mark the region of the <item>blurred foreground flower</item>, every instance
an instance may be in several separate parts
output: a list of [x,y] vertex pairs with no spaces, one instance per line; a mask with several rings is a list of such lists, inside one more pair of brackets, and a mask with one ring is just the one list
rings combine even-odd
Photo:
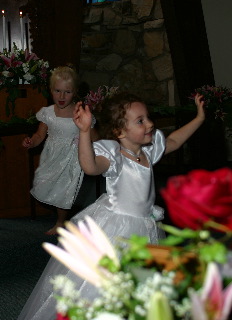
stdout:
[[[164,226],[165,230],[172,234],[165,240],[170,243],[176,239],[184,242],[193,240],[193,245],[188,245],[184,248],[157,246],[148,245],[148,240],[144,237],[132,235],[130,239],[119,239],[118,247],[113,248],[104,234],[90,217],[86,217],[86,221],[78,223],[78,228],[67,222],[68,231],[61,228],[57,229],[60,236],[60,243],[64,246],[64,250],[50,244],[44,244],[45,249],[78,275],[98,287],[99,295],[91,302],[82,298],[74,283],[64,276],[60,275],[53,279],[54,291],[59,293],[57,297],[57,320],[102,320],[106,319],[119,320],[129,319],[138,320],[157,320],[229,320],[232,301],[231,293],[232,284],[224,290],[223,284],[225,280],[211,261],[217,261],[219,265],[226,262],[227,251],[225,245],[218,246],[218,241],[213,242],[209,232],[203,230],[197,231],[186,229],[180,230],[171,226]],[[165,264],[159,256],[164,250],[167,254],[165,259],[175,261],[171,270]],[[203,280],[207,269],[207,279]],[[215,307],[212,314],[212,305]],[[229,283],[232,279],[226,279]],[[196,245],[197,251],[193,250]],[[210,246],[214,249],[209,251]],[[120,256],[120,263],[117,257]]]
[[201,293],[193,292],[195,291],[190,290],[190,296],[192,304],[192,320],[202,320],[206,319],[215,320],[225,320],[229,317],[232,305],[232,284],[228,285],[223,291],[223,286],[221,276],[218,269],[217,265],[214,263],[209,263],[205,280]]
[[224,226],[232,231],[232,170],[228,168],[222,168],[212,172],[200,169],[192,171],[185,175],[175,176],[169,179],[165,188],[160,191],[166,203],[170,217],[176,226],[183,228],[188,227],[192,229],[202,229],[206,222],[211,220]]
[[64,250],[54,245],[47,243],[43,244],[43,247],[52,255],[61,262],[68,268],[81,277],[96,286],[101,286],[103,280],[107,278],[106,270],[102,271],[98,264],[101,258],[106,255],[112,260],[115,265],[116,266],[120,265],[114,249],[110,242],[103,232],[94,222],[91,218],[87,217],[86,220],[87,226],[82,222],[78,223],[79,228],[70,222],[65,223],[68,231],[62,228],[58,228],[58,233],[61,235],[60,242],[66,250]]

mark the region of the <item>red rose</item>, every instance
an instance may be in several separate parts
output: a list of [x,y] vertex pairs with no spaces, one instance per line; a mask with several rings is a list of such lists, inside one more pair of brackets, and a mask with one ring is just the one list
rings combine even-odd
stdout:
[[165,201],[172,221],[177,226],[183,228],[200,229],[206,221],[211,220],[224,225],[231,229],[232,229],[232,170],[228,168],[223,168],[215,171],[198,170],[194,170],[185,175],[176,176],[169,179],[165,188],[161,190],[161,194]]
[[60,313],[58,313],[56,319],[57,320],[70,320],[69,317],[65,316]]

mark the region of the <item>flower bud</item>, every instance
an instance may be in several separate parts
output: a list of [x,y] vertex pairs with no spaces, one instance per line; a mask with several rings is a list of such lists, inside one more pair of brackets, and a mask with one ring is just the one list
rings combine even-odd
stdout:
[[175,319],[173,317],[172,311],[167,298],[162,292],[155,292],[151,298],[150,305],[149,309],[147,313],[147,320],[152,320],[156,319],[161,320],[171,320]]

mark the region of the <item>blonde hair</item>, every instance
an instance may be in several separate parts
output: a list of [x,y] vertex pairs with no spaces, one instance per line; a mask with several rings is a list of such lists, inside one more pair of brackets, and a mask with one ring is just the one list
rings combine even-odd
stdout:
[[79,77],[77,73],[72,67],[66,66],[59,66],[52,71],[50,79],[50,87],[51,91],[54,87],[57,80],[63,80],[71,83],[73,87],[75,97],[77,96],[79,83]]

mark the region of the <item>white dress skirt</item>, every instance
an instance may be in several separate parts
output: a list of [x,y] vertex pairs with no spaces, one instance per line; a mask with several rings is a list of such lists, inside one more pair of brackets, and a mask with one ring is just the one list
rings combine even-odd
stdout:
[[83,178],[83,173],[78,160],[78,146],[79,130],[72,118],[68,118],[56,117],[53,104],[52,106],[42,108],[36,115],[37,119],[48,126],[48,135],[41,154],[38,168],[36,169],[31,193],[38,201],[63,209],[70,209],[74,202],[81,186]]
[[[158,227],[157,222],[163,219],[163,209],[154,205],[155,199],[155,188],[153,172],[153,165],[159,161],[163,154],[165,149],[165,139],[162,131],[156,130],[151,144],[143,147],[142,149],[149,163],[149,167],[145,167],[134,161],[126,157],[120,153],[120,146],[116,141],[106,140],[101,140],[94,143],[95,154],[104,156],[110,160],[110,168],[103,174],[106,178],[106,194],[101,195],[97,201],[73,217],[72,222],[76,224],[87,215],[92,217],[95,221],[104,231],[114,244],[118,237],[128,238],[133,234],[135,234],[148,237],[150,243],[157,244],[160,238],[164,238],[164,233]],[[91,300],[96,296],[96,290],[89,284],[81,279],[52,257],[28,300],[21,313],[18,320],[55,320],[56,311],[55,307],[56,301],[53,296],[53,288],[50,281],[55,275],[63,274],[76,283],[77,288],[79,288],[82,296]]]

